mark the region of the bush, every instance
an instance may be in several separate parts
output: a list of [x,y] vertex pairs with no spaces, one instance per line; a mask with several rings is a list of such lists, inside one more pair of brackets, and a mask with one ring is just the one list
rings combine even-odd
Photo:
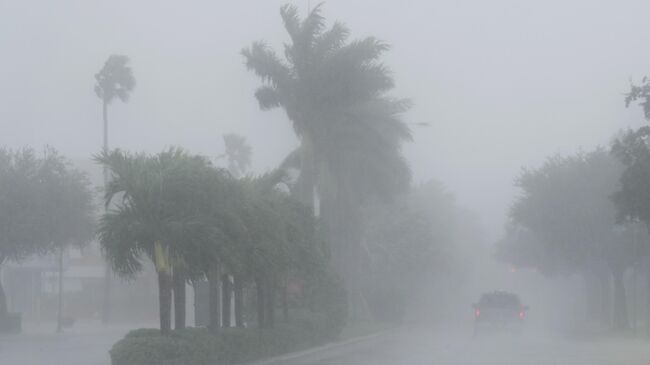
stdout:
[[288,323],[279,323],[272,329],[240,328],[223,328],[218,335],[214,335],[204,328],[190,328],[179,331],[174,331],[168,336],[162,336],[159,330],[151,329],[140,329],[129,332],[124,338],[116,343],[110,351],[112,365],[225,365],[243,363],[296,351],[324,344],[335,338],[330,321],[326,315],[303,312],[292,314],[292,320]]
[[305,295],[307,302],[307,306],[312,313],[309,317],[311,321],[318,322],[315,326],[318,326],[325,336],[331,338],[335,338],[341,331],[347,321],[348,311],[347,294],[345,288],[341,279],[333,273],[329,271],[325,271],[305,283]]
[[167,336],[162,336],[159,330],[140,329],[127,334],[124,339],[117,342],[110,351],[111,360],[113,365],[146,365],[150,364],[175,365],[191,364],[196,365],[214,365],[214,357],[217,346],[217,338],[210,335],[205,329],[191,329],[183,331],[176,331]]

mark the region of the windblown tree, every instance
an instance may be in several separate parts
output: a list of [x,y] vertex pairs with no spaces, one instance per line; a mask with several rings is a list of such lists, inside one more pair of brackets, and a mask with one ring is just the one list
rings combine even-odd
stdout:
[[374,318],[381,321],[400,322],[404,319],[408,306],[413,303],[415,296],[422,296],[423,287],[431,288],[433,272],[440,273],[445,257],[440,251],[441,242],[437,242],[429,221],[424,212],[414,208],[407,199],[402,199],[387,206],[377,205],[372,208],[365,237],[369,253],[370,278],[368,288],[369,306]]
[[[620,181],[621,188],[614,197],[621,218],[638,220],[650,227],[650,188],[648,188],[650,181],[650,147],[648,143],[650,136],[650,126],[644,126],[635,131],[630,130],[622,133],[614,142],[612,146],[612,152],[626,167]],[[627,107],[634,102],[640,100],[639,104],[643,110],[645,119],[650,121],[650,79],[643,77],[641,85],[632,85],[630,92],[626,95],[625,102]]]
[[251,165],[252,152],[252,148],[246,141],[245,137],[235,134],[225,134],[223,137],[225,148],[224,156],[227,160],[227,166],[228,170],[234,177],[239,178],[246,174]]
[[[643,126],[635,131],[629,130],[621,134],[613,143],[612,152],[624,165],[625,169],[621,177],[619,189],[614,196],[620,219],[625,221],[640,222],[650,231],[650,147],[648,143],[650,136],[650,126]],[[640,86],[632,85],[630,91],[627,95],[625,101],[628,107],[633,102],[639,100],[646,120],[650,120],[650,80],[645,76]],[[650,290],[650,267],[647,271],[649,288]],[[650,317],[650,306],[647,302],[648,313]]]
[[642,107],[644,114],[646,120],[650,120],[650,78],[644,76],[640,85],[631,84],[629,93],[626,94],[625,101],[627,107],[635,101],[639,101],[639,105]]
[[305,204],[312,205],[316,195],[320,202],[320,214],[326,227],[327,238],[332,246],[335,266],[345,279],[354,316],[360,311],[359,263],[362,259],[361,239],[363,228],[363,205],[371,199],[387,198],[409,187],[410,171],[401,153],[402,143],[411,139],[410,130],[400,117],[411,106],[408,100],[391,98],[388,94],[395,85],[389,69],[380,60],[389,48],[387,44],[372,37],[349,42],[350,30],[339,22],[326,29],[320,5],[314,8],[306,18],[301,20],[295,6],[284,5],[280,13],[291,40],[285,47],[283,60],[263,42],[257,42],[242,51],[247,67],[260,77],[264,84],[254,93],[263,111],[279,107],[284,109],[300,141],[300,147],[287,158],[285,165],[293,165],[300,173],[294,192]]
[[[0,265],[9,260],[17,262],[36,254],[57,253],[61,259],[64,249],[71,245],[81,246],[89,242],[94,236],[94,214],[89,183],[85,175],[71,166],[67,160],[53,149],[46,147],[42,157],[38,157],[34,150],[26,149],[16,151],[0,150]],[[0,284],[0,316],[7,316],[7,307],[6,298]],[[61,330],[61,320],[63,307],[61,286],[59,286],[59,302],[58,329]],[[59,265],[59,285],[62,284],[63,267]]]
[[108,151],[108,107],[116,98],[125,103],[128,102],[130,94],[134,88],[136,83],[131,67],[129,65],[129,58],[124,55],[110,55],[102,68],[95,76],[96,83],[94,89],[97,96],[102,102],[102,112],[104,127],[104,141],[103,150]]
[[[318,297],[323,300],[304,303],[307,308],[314,312],[326,315],[331,322],[332,327],[340,329],[346,318],[346,311],[338,304],[345,301],[345,295],[338,291],[337,282],[328,265],[328,253],[327,246],[319,234],[317,222],[310,208],[289,195],[286,191],[279,187],[284,184],[285,175],[281,169],[270,173],[242,181],[246,194],[245,209],[241,212],[246,227],[248,239],[240,245],[243,273],[239,276],[247,278],[254,283],[256,289],[257,321],[261,328],[274,327],[276,302],[280,299],[284,321],[289,321],[288,287],[290,282],[303,282],[304,295],[312,299]],[[328,295],[321,295],[329,291]]]
[[[366,290],[371,298],[370,307],[377,320],[401,321],[408,316],[424,319],[423,313],[429,317],[432,308],[436,308],[435,312],[443,316],[447,315],[444,309],[453,306],[457,294],[472,271],[471,261],[476,253],[476,246],[480,246],[479,223],[473,220],[473,214],[459,207],[453,195],[438,181],[430,181],[412,188],[410,192],[388,203],[377,203],[367,209],[368,223],[364,238],[369,254],[370,280]],[[455,291],[446,286],[452,281]]]
[[[229,270],[222,275],[222,321],[225,328],[231,326],[231,319],[233,296],[234,298],[234,305],[235,325],[239,327],[243,326],[243,278],[235,274],[236,268],[242,266],[237,263],[231,263]],[[252,150],[251,146],[247,143],[245,137],[235,134],[224,134],[223,137],[225,148],[225,152],[221,157],[225,157],[227,164],[227,169],[234,178],[240,178],[246,174],[251,166]]]
[[64,298],[63,278],[64,274],[63,260],[65,252],[68,247],[82,247],[90,242],[95,236],[95,221],[93,199],[88,178],[85,174],[72,168],[67,161],[54,150],[48,149],[44,159],[49,166],[45,169],[45,173],[41,178],[44,189],[40,198],[43,204],[41,213],[47,217],[41,224],[41,229],[45,230],[51,245],[51,250],[57,253],[58,259],[58,298],[57,331],[61,332],[63,328]]
[[[33,150],[28,149],[16,151],[1,149],[0,154],[0,266],[8,261],[19,262],[34,254],[47,252],[49,242],[46,232],[40,229],[41,220],[38,213],[41,203],[38,199],[42,194],[41,176],[45,174],[45,164],[41,159],[37,158]],[[0,316],[6,316],[8,308],[6,296],[0,281]]]
[[[203,209],[210,208],[213,202],[208,190],[214,181],[205,178],[212,170],[207,159],[190,155],[179,149],[170,149],[153,156],[124,153],[118,150],[98,156],[96,160],[110,168],[111,176],[105,198],[107,206],[113,204],[101,220],[99,229],[100,243],[115,272],[123,276],[132,276],[142,270],[143,260],[147,258],[152,261],[158,274],[160,322],[161,331],[166,334],[171,328],[172,275],[182,275],[183,289],[185,282],[186,265],[195,263],[189,262],[190,253],[198,249],[207,261],[213,259],[205,245],[219,235],[218,226],[214,223],[212,214]],[[177,323],[177,327],[183,327],[184,323]]]
[[534,235],[517,243],[540,244],[544,246],[537,250],[529,250],[529,254],[537,251],[538,264],[548,273],[594,273],[600,276],[604,292],[608,292],[609,281],[613,279],[614,297],[613,326],[618,329],[627,327],[627,309],[623,274],[637,258],[640,252],[639,243],[634,237],[634,227],[617,224],[617,213],[611,197],[615,191],[622,169],[621,164],[606,151],[599,149],[591,153],[572,156],[550,158],[541,168],[525,170],[516,183],[522,190],[522,195],[516,200],[511,212],[513,222],[524,227]]
[[[110,55],[102,68],[95,76],[96,83],[94,89],[97,96],[102,102],[103,134],[103,144],[102,148],[103,152],[107,153],[109,148],[108,131],[108,107],[116,98],[124,103],[128,102],[130,94],[134,88],[136,83],[132,70],[129,65],[129,58],[124,55]],[[105,275],[104,301],[102,319],[105,324],[109,319],[110,313],[110,296],[111,274],[108,265]],[[103,171],[104,179],[104,188],[106,188],[108,177],[106,167]]]

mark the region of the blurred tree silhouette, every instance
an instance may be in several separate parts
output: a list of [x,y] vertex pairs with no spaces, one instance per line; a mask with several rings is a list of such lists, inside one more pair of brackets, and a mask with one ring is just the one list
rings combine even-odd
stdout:
[[254,93],[262,110],[280,107],[284,109],[300,141],[300,147],[287,158],[286,164],[297,168],[300,173],[293,191],[304,204],[313,205],[316,200],[320,201],[319,207],[328,240],[332,244],[334,263],[346,282],[353,316],[363,315],[363,300],[359,281],[362,257],[361,240],[364,222],[362,205],[375,198],[387,199],[409,188],[410,170],[401,153],[402,143],[411,139],[410,129],[401,119],[402,114],[409,109],[410,101],[387,96],[394,86],[391,71],[379,60],[389,48],[387,44],[371,37],[349,42],[350,30],[336,21],[330,28],[326,28],[319,4],[304,19],[300,19],[296,6],[284,5],[280,13],[290,40],[285,46],[283,60],[263,42],[256,42],[242,51],[247,68],[259,76],[264,84]]
[[[134,89],[136,82],[131,69],[128,65],[129,61],[128,57],[124,55],[110,55],[102,68],[95,76],[96,83],[94,89],[96,96],[102,100],[103,134],[103,144],[102,148],[103,152],[108,152],[109,147],[108,130],[108,105],[116,98],[120,99],[124,103],[128,101],[131,91]],[[107,265],[105,274],[104,293],[104,300],[102,312],[102,320],[105,324],[109,321],[110,313],[110,301],[111,277],[110,266]],[[107,184],[108,178],[106,167],[104,167],[103,173],[105,189]]]

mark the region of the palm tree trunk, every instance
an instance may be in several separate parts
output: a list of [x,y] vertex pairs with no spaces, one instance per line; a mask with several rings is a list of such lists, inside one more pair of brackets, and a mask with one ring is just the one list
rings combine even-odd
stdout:
[[646,286],[647,284],[646,293],[646,316],[647,336],[649,336],[650,338],[650,260],[646,259],[648,267],[646,269]]
[[275,287],[274,283],[270,278],[266,278],[265,283],[265,288],[266,300],[265,306],[266,312],[265,316],[266,328],[273,328],[275,321]]
[[289,322],[289,318],[288,297],[288,284],[286,280],[282,288],[282,294],[281,292],[282,298],[282,307],[283,317],[285,322]]
[[210,269],[208,274],[209,292],[209,328],[212,333],[218,333],[221,324],[220,317],[220,297],[219,274],[219,269],[217,264],[213,264],[215,265]]
[[611,284],[610,280],[609,273],[605,272],[601,272],[597,275],[600,282],[600,303],[601,301],[600,310],[601,320],[604,325],[611,326]]
[[58,298],[57,321],[57,333],[62,332],[63,328],[63,256],[64,250],[62,246],[59,251],[58,270]]
[[0,283],[0,319],[6,317],[8,314],[8,308],[6,295],[1,280]]
[[598,321],[601,317],[601,303],[599,299],[600,289],[598,279],[595,273],[591,270],[588,270],[583,273],[583,277],[585,285],[586,307],[586,318],[590,321]]
[[265,293],[263,280],[260,276],[255,279],[256,290],[257,318],[258,328],[265,328],[266,326],[265,313],[266,315],[265,306]]
[[160,327],[162,335],[168,335],[171,330],[171,316],[172,294],[172,280],[171,276],[167,270],[160,270],[158,273],[159,295],[159,309]]
[[[0,319],[6,317],[8,314],[8,308],[7,299],[2,282],[2,276],[0,275]],[[2,272],[2,264],[3,264],[5,260],[4,256],[0,257],[0,273]]]
[[240,276],[235,274],[234,278],[234,289],[235,319],[235,323],[236,327],[240,327],[240,328],[244,326],[243,315],[243,297],[244,293],[243,290],[243,284]]
[[186,321],[186,279],[184,270],[179,268],[175,268],[173,275],[173,284],[174,310],[175,328],[176,330],[185,329]]
[[619,268],[612,269],[614,289],[614,312],[613,325],[614,329],[620,330],[627,329],[629,325],[628,321],[627,304],[625,286],[623,280],[624,269]]
[[[111,296],[112,276],[112,271],[110,265],[107,263],[105,267],[104,286],[103,304],[102,313],[102,323],[107,324],[110,319],[110,309],[111,305],[110,300]],[[103,125],[103,151],[108,153],[108,131],[107,100],[103,99],[102,107]],[[104,190],[106,190],[108,183],[108,167],[104,164],[103,169]]]
[[232,307],[231,303],[232,299],[232,287],[229,274],[224,274],[222,277],[222,327],[231,327],[231,311]]

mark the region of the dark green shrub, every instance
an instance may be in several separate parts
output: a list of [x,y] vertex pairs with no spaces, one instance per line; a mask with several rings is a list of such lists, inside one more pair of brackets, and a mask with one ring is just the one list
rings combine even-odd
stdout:
[[317,324],[324,335],[331,339],[335,339],[341,331],[347,321],[348,311],[347,294],[342,281],[337,275],[329,271],[323,271],[321,274],[306,282],[305,289],[305,294],[307,305],[318,324]]
[[334,338],[333,328],[339,328],[330,324],[330,317],[324,313],[313,313],[306,311],[293,312],[289,323],[279,323],[272,329],[242,328],[224,328],[215,336],[204,328],[190,328],[180,331],[174,331],[168,336],[162,336],[159,330],[151,329],[140,329],[132,331],[114,345],[110,352],[112,365],[225,365],[242,363],[302,350],[327,343]]
[[189,329],[182,331],[175,331],[168,336],[162,336],[158,330],[141,329],[130,332],[124,339],[117,342],[110,351],[112,365],[179,365],[183,364],[202,365],[214,365],[218,339],[203,329]]

